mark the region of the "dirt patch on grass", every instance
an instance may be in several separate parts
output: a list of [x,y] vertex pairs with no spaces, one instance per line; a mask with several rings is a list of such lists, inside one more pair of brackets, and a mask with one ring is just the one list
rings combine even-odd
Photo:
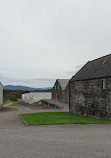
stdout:
[[0,112],[4,112],[11,111],[16,111],[17,109],[16,108],[8,107],[1,107],[0,110]]
[[27,105],[25,105],[23,106],[29,108],[33,110],[44,109],[48,109],[46,108],[41,104],[37,103],[39,104]]

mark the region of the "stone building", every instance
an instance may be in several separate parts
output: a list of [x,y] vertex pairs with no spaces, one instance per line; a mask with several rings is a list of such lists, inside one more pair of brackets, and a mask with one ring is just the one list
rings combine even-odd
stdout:
[[57,101],[67,102],[68,104],[69,92],[69,88],[68,90],[69,86],[68,88],[69,79],[57,79],[53,87],[52,92],[52,99],[59,100]]
[[3,86],[1,82],[0,83],[0,108],[3,103]]
[[87,62],[71,79],[69,83],[70,90],[69,95],[69,106],[70,112],[78,114],[86,115],[103,118],[110,119],[111,119],[111,53],[110,55],[104,56],[95,60]]
[[65,102],[69,104],[69,83],[68,83],[65,89]]

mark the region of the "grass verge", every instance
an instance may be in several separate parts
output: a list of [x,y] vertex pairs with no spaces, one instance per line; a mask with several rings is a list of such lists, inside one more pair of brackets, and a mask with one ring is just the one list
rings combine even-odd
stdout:
[[23,106],[23,105],[18,103],[18,101],[10,101],[13,103],[9,106]]
[[[13,103],[13,104],[9,106],[24,106],[24,104],[19,104],[18,101],[9,101]],[[39,103],[41,101],[36,102],[31,104],[26,104],[27,106],[30,105],[35,105]]]
[[4,102],[3,105],[5,104],[12,103],[10,102],[12,101],[8,100]]
[[[18,101],[7,100],[7,101],[3,103],[3,105],[9,103],[13,103],[9,106],[24,106],[24,104],[19,104]],[[35,105],[39,103],[40,102],[42,101],[37,101],[37,102],[30,104],[26,104],[27,106],[30,105]]]
[[65,124],[107,124],[111,123],[111,120],[105,120],[93,118],[82,116],[75,115],[70,113],[64,112],[42,112],[44,113],[40,113],[26,114],[22,114],[20,115],[22,118],[27,124],[27,125],[31,126],[38,125],[50,125]]
[[42,100],[35,102],[31,104],[28,105],[34,105],[40,103],[38,102],[42,102],[40,101]]
[[9,103],[13,103],[9,106],[23,106],[23,105],[18,103],[18,101],[7,100],[7,101],[2,104],[4,105]]

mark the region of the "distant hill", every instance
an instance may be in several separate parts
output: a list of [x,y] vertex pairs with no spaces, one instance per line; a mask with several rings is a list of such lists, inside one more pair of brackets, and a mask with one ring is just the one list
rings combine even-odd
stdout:
[[7,85],[3,86],[3,89],[8,90],[18,90],[22,91],[20,90],[29,91],[41,91],[48,90],[52,89],[52,87],[40,88],[35,88],[23,86],[17,85],[18,86],[12,85]]

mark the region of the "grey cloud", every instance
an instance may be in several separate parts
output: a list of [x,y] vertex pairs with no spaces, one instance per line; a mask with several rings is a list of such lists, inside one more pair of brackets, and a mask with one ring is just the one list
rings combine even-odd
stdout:
[[53,86],[56,79],[41,78],[35,79],[18,79],[11,77],[6,76],[4,75],[0,75],[0,81],[1,81],[3,85],[19,85],[31,87],[38,88],[52,87]]
[[0,0],[0,72],[19,80],[23,79],[40,78],[70,78],[77,70],[76,65],[80,64],[104,55],[111,53],[111,22],[110,18],[111,12],[111,1],[109,0],[56,0],[32,0],[34,1],[28,0]]

